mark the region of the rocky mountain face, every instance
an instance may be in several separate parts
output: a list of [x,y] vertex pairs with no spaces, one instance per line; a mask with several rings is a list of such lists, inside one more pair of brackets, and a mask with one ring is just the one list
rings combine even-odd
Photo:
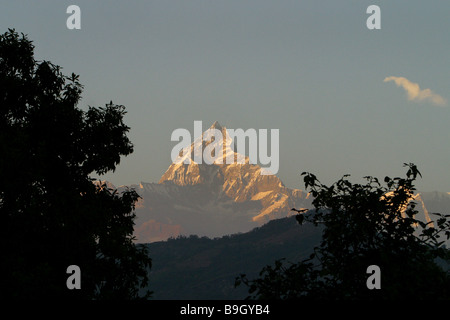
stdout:
[[[225,133],[226,129],[216,122],[210,129],[216,129],[222,131],[224,139],[214,139],[208,130],[188,147],[183,150],[183,154],[177,163],[172,163],[163,175],[158,183],[143,183],[133,186],[142,198],[138,203],[136,209],[137,215],[135,233],[138,242],[152,242],[178,236],[195,234],[201,236],[216,237],[241,232],[246,232],[271,220],[292,215],[291,208],[311,208],[311,200],[309,194],[297,189],[292,189],[285,187],[279,178],[274,175],[261,175],[262,168],[258,165],[250,163],[249,158],[236,152],[231,149],[231,142]],[[213,164],[199,163],[192,160],[195,154],[202,153],[210,143],[219,144],[223,149],[223,161],[216,159]],[[226,156],[236,159],[235,163],[227,164]],[[191,158],[186,160],[187,148],[190,149]]]

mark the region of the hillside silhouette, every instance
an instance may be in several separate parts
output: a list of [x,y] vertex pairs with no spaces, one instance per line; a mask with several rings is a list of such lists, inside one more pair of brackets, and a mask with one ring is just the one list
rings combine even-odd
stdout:
[[244,272],[251,277],[257,276],[262,267],[271,263],[276,259],[286,258],[290,262],[308,257],[313,247],[319,243],[321,235],[320,229],[311,225],[299,226],[294,217],[290,217],[270,221],[264,225],[249,232],[212,239],[198,236],[181,237],[162,242],[157,242],[146,245],[153,262],[150,276],[150,289],[153,293],[152,299],[245,299],[248,295],[247,290],[243,286],[235,288],[235,278]]

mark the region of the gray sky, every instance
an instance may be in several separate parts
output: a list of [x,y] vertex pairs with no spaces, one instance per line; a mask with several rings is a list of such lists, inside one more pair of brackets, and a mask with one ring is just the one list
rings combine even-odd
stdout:
[[[128,113],[125,120],[131,128],[130,137],[135,146],[135,152],[123,160],[115,173],[104,176],[116,185],[158,181],[171,162],[170,153],[176,143],[170,140],[172,131],[179,127],[193,131],[194,120],[203,120],[204,130],[216,120],[228,128],[280,129],[280,167],[278,175],[288,187],[304,188],[300,173],[304,171],[314,172],[323,183],[332,183],[348,172],[356,182],[362,176],[404,176],[403,162],[415,162],[424,177],[417,184],[418,189],[425,191],[450,191],[450,149],[449,145],[450,95],[450,2],[446,0],[419,1],[415,0],[393,1],[332,0],[278,1],[257,0],[197,1],[189,0],[173,1],[41,1],[3,1],[0,6],[0,33],[12,28],[29,35],[36,45],[36,56],[62,66],[64,74],[77,73],[85,87],[80,107],[101,106],[110,101],[126,106]],[[66,7],[76,3],[81,9],[81,30],[66,29]],[[373,4],[381,7],[381,30],[368,30],[366,8]]]

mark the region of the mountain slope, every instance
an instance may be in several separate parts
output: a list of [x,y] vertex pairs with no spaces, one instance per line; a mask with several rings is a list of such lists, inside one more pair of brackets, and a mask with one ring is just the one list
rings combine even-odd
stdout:
[[244,299],[248,294],[247,288],[243,286],[234,289],[234,279],[244,272],[250,278],[257,277],[262,268],[267,265],[273,265],[273,261],[284,258],[289,261],[296,262],[309,256],[315,246],[319,244],[321,237],[321,229],[310,224],[300,226],[293,217],[290,217],[271,221],[263,226],[246,233],[223,237],[214,239],[202,238],[195,236],[148,244],[149,254],[152,258],[153,263],[150,275],[150,290],[154,291],[153,299]]

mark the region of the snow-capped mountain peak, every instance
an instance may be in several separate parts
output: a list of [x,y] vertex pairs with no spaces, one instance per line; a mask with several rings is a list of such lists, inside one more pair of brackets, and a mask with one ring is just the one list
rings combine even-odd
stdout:
[[238,153],[233,150],[233,141],[226,127],[222,126],[217,120],[212,125],[199,136],[193,138],[195,139],[192,143],[181,150],[178,156],[174,161],[173,164],[201,164],[205,163],[210,164],[240,164],[249,163],[249,158],[244,155]]
[[[155,228],[163,228],[160,230],[176,230],[181,233],[214,236],[247,231],[270,220],[291,215],[290,208],[309,208],[311,204],[310,195],[300,190],[287,188],[277,176],[260,174],[265,169],[256,164],[250,163],[249,158],[234,151],[232,138],[227,133],[227,129],[216,121],[205,131],[197,136],[191,144],[183,149],[176,161],[170,165],[157,184],[153,183],[149,184],[141,183],[140,188],[143,200],[139,208],[136,236],[140,242],[155,241]],[[205,152],[211,152],[213,160],[210,164],[198,161]],[[217,158],[214,153],[222,150]],[[163,234],[160,239],[167,238],[167,234]]]

